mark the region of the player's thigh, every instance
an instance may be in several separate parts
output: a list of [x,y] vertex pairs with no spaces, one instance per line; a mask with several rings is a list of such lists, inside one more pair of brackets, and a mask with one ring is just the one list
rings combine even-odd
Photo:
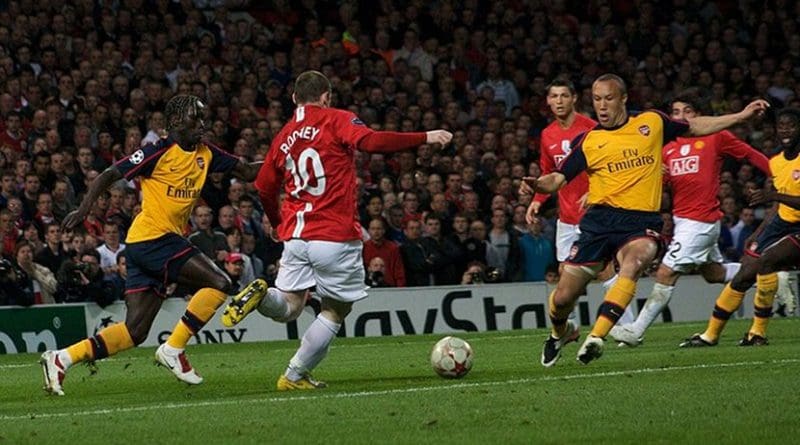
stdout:
[[662,264],[679,273],[687,273],[692,271],[695,267],[712,262],[721,262],[723,258],[719,250],[717,243],[720,231],[720,223],[706,223],[675,217],[675,228],[673,237],[662,260]]
[[558,262],[564,262],[570,255],[570,250],[573,244],[578,240],[580,233],[578,225],[573,225],[564,223],[559,220],[558,219],[556,229],[556,257]]
[[762,274],[777,272],[778,271],[796,268],[800,259],[800,234],[793,234],[785,237],[770,246],[763,251],[759,260],[759,273]]
[[177,281],[180,285],[195,289],[208,288],[213,288],[224,292],[228,292],[232,291],[232,282],[226,273],[209,258],[204,254],[196,250],[187,255],[188,257],[181,267],[177,275]]
[[620,266],[619,275],[623,277],[632,278],[638,278],[652,263],[658,253],[659,246],[657,240],[649,237],[640,237],[629,241],[620,248],[617,254],[617,260]]
[[284,247],[279,264],[278,272],[275,284],[277,288],[283,291],[297,293],[302,293],[306,290],[316,285],[313,268],[308,252],[309,242],[297,239],[292,239],[284,243]]
[[317,287],[317,294],[323,297],[329,297],[340,301],[349,302],[360,300],[366,296],[365,274],[362,256],[363,245],[361,241],[334,242],[322,241],[310,241],[309,246],[309,254]]

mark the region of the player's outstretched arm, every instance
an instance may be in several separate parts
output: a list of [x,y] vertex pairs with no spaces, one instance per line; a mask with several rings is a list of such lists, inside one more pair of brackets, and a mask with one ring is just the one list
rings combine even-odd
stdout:
[[757,99],[749,103],[741,112],[717,116],[698,116],[688,120],[689,126],[689,130],[687,136],[702,136],[715,133],[744,122],[755,116],[762,115],[766,109],[770,106],[768,102],[762,99]]
[[123,178],[122,174],[114,164],[104,170],[91,184],[88,189],[78,208],[67,215],[62,223],[62,227],[66,229],[71,229],[82,223],[91,208],[92,205],[102,193],[103,193],[115,182]]
[[239,161],[233,168],[231,171],[232,175],[236,178],[248,182],[253,182],[257,177],[263,163],[263,161],[254,162],[248,163],[243,161]]
[[800,210],[800,196],[796,196],[779,193],[773,188],[769,190],[754,189],[748,190],[749,200],[749,205],[754,206],[766,203],[772,201],[786,205],[794,209]]
[[527,177],[522,178],[519,191],[520,195],[531,195],[535,193],[542,193],[551,194],[556,192],[567,183],[565,175],[559,172],[553,172],[546,175],[540,176],[539,178]]
[[391,152],[404,150],[424,143],[445,145],[452,140],[452,133],[445,130],[433,130],[424,133],[418,132],[405,133],[403,132],[372,132],[364,136],[360,141],[358,148],[367,152]]

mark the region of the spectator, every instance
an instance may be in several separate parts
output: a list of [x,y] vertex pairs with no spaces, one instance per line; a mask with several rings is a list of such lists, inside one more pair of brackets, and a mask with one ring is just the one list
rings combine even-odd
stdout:
[[404,234],[405,239],[400,248],[406,275],[406,286],[428,286],[432,284],[432,278],[428,258],[428,254],[425,250],[421,242],[421,222],[415,219],[411,219],[405,222]]
[[234,289],[239,291],[249,283],[243,280],[243,272],[245,268],[245,264],[242,253],[230,253],[225,257],[224,266],[225,271],[233,283]]
[[363,251],[363,258],[365,265],[368,269],[373,258],[381,257],[383,264],[383,282],[386,286],[399,287],[404,287],[406,283],[404,264],[400,249],[397,244],[385,238],[385,222],[379,218],[374,218],[369,223],[368,231],[370,239],[364,242]]
[[[522,281],[547,281],[547,274],[552,271],[552,266],[556,265],[554,247],[552,242],[542,236],[542,224],[539,219],[535,219],[529,225],[527,233],[523,234],[519,241],[521,255]],[[559,270],[555,268],[556,278]],[[548,280],[553,281],[554,277],[551,276]]]
[[421,240],[421,244],[427,256],[426,261],[433,276],[433,285],[445,285],[458,284],[458,277],[455,262],[462,254],[459,244],[453,243],[442,235],[442,223],[440,219],[434,215],[429,215],[424,220],[425,234]]
[[194,208],[194,216],[193,220],[196,230],[189,235],[188,240],[197,247],[209,258],[213,259],[219,263],[222,263],[229,252],[226,238],[224,234],[211,228],[212,219],[213,219],[211,207],[200,205]]
[[388,286],[385,280],[385,261],[379,256],[375,256],[369,262],[366,271],[366,277],[365,281],[368,286],[373,287],[388,287]]
[[20,276],[16,284],[21,292],[27,295],[32,295],[33,299],[33,304],[52,304],[56,302],[55,297],[58,284],[54,275],[50,270],[39,264],[34,262],[34,258],[32,246],[28,243],[24,241],[19,241],[16,246],[15,259],[18,270],[24,272],[25,277]]
[[69,254],[62,244],[62,232],[59,224],[55,222],[45,225],[45,246],[35,254],[35,262],[44,266],[50,270],[54,274],[56,274],[63,262],[69,258]]
[[104,275],[104,279],[110,280],[118,273],[118,258],[125,248],[125,244],[120,243],[120,233],[118,224],[111,222],[107,222],[103,224],[103,237],[104,243],[100,246],[96,248],[100,258],[100,266]]
[[57,275],[61,301],[69,303],[78,302],[93,302],[103,307],[120,298],[120,294],[116,293],[114,285],[110,282],[104,280],[104,275],[99,263],[100,257],[95,249],[87,248],[81,252],[77,259],[71,259],[63,263]]
[[487,265],[497,270],[502,280],[510,281],[514,278],[519,267],[520,255],[518,240],[514,233],[507,229],[507,215],[506,211],[498,208],[491,210],[492,214],[491,221],[491,228],[488,234],[487,241],[491,248],[487,249]]

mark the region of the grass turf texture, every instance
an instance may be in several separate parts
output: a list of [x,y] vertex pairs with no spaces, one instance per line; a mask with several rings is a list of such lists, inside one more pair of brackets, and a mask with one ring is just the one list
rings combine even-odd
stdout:
[[476,359],[471,373],[462,380],[445,380],[435,375],[427,362],[431,346],[443,335],[348,339],[337,338],[328,356],[314,375],[330,384],[326,390],[285,393],[275,392],[275,382],[298,343],[294,342],[192,346],[187,351],[206,382],[192,388],[175,380],[169,372],[152,365],[153,348],[141,348],[99,363],[99,372],[92,376],[84,365],[72,368],[65,382],[66,397],[45,396],[36,355],[0,356],[0,443],[77,443],[82,444],[135,443],[489,443],[782,443],[793,442],[800,430],[796,407],[800,385],[800,319],[775,319],[770,326],[770,346],[744,349],[735,345],[750,321],[731,321],[718,347],[689,350],[676,348],[682,338],[702,330],[700,324],[654,325],[642,346],[634,349],[620,348],[608,340],[603,358],[584,367],[575,360],[577,345],[569,344],[556,368],[544,369],[538,362],[545,330],[457,334],[472,344]]

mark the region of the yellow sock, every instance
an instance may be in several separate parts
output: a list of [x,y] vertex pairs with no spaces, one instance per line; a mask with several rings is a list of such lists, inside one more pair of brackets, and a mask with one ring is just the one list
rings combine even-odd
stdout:
[[85,339],[66,348],[66,351],[70,358],[71,364],[81,363],[80,362],[102,359],[135,346],[125,323],[117,323],[106,328],[100,331],[96,336]]
[[184,349],[190,338],[203,327],[225,301],[227,296],[224,292],[211,288],[202,288],[191,299],[184,314],[178,322],[167,340],[167,344],[172,347],[179,349]]
[[707,340],[713,342],[717,341],[720,335],[732,313],[736,311],[740,306],[745,293],[736,290],[731,287],[730,282],[726,285],[716,301],[714,309],[706,330],[702,335]]
[[556,290],[554,289],[550,294],[548,298],[549,310],[549,315],[552,325],[551,332],[554,338],[559,338],[566,332],[566,324],[569,316],[573,310],[575,305],[574,302],[566,306],[559,308],[555,305],[554,300]]
[[636,282],[630,278],[620,277],[607,292],[603,303],[600,308],[600,313],[590,334],[597,337],[604,338],[623,314],[626,308],[634,296],[636,288]]
[[750,336],[757,335],[765,338],[767,326],[772,315],[772,309],[774,300],[778,287],[778,278],[776,272],[771,274],[757,276],[757,288],[754,300],[754,316],[752,324],[749,330]]

